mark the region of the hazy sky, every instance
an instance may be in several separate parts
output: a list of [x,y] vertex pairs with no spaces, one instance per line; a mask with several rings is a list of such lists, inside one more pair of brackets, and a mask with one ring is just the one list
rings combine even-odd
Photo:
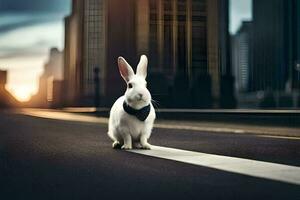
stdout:
[[239,28],[241,24],[242,21],[248,20],[252,20],[252,0],[230,0],[230,26],[229,24],[230,33],[234,34]]
[[[51,47],[57,47],[62,51],[64,42],[64,25],[63,20],[64,16],[68,15],[70,11],[70,0],[0,0],[0,69],[7,69],[9,72],[7,89],[20,100],[28,100],[31,94],[36,93],[38,88],[38,80],[39,76],[43,71],[43,66],[48,57],[48,52]],[[251,0],[230,0],[230,33],[236,32],[240,25],[242,20],[248,20],[252,18],[251,13]]]
[[0,0],[0,69],[5,69],[9,70],[7,89],[20,100],[26,100],[33,94],[37,92],[38,80],[39,76],[43,71],[43,64],[47,61],[49,48],[56,47],[63,50],[64,38],[64,26],[63,19],[70,11],[70,0]]

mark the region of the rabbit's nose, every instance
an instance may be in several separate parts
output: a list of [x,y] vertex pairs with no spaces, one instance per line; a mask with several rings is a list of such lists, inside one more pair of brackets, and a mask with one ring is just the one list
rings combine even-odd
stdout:
[[139,93],[138,94],[139,98],[142,98],[143,96],[143,94]]

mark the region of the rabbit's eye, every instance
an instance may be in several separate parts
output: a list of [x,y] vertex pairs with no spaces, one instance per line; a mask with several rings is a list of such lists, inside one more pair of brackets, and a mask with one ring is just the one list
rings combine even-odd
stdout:
[[133,87],[131,83],[129,83],[128,86],[128,88],[132,88]]

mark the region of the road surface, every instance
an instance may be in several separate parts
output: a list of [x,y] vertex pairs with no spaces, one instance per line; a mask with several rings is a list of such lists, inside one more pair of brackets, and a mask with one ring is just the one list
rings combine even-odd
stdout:
[[[86,120],[73,120],[49,119],[26,115],[9,111],[1,111],[0,119],[0,199],[135,199],[300,199],[300,138],[262,137],[255,135],[205,132],[189,130],[154,128],[150,142],[159,149],[153,150],[139,150],[131,151],[115,150],[111,148],[111,142],[107,136],[107,125]],[[218,165],[214,165],[209,162],[204,162],[204,157],[208,161],[216,161]],[[82,118],[78,114],[78,119]],[[276,167],[281,170],[276,171]]]

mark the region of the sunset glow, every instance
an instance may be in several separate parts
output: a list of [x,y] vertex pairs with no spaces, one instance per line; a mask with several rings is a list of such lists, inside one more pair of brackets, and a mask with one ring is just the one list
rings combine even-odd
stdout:
[[[44,70],[44,64],[48,61],[49,48],[54,46],[63,49],[63,20],[57,20],[57,21],[32,25],[32,26],[21,27],[1,34],[0,41],[0,63],[0,69],[9,71],[6,85],[6,89],[18,100],[23,102],[29,100],[32,95],[36,94],[38,90],[39,78]],[[27,39],[25,40],[20,39],[20,36]]]
[[32,90],[33,92],[34,90],[35,89],[29,86],[15,86],[17,87],[8,89],[18,101],[22,102],[26,102],[26,101],[30,100],[32,94]]

